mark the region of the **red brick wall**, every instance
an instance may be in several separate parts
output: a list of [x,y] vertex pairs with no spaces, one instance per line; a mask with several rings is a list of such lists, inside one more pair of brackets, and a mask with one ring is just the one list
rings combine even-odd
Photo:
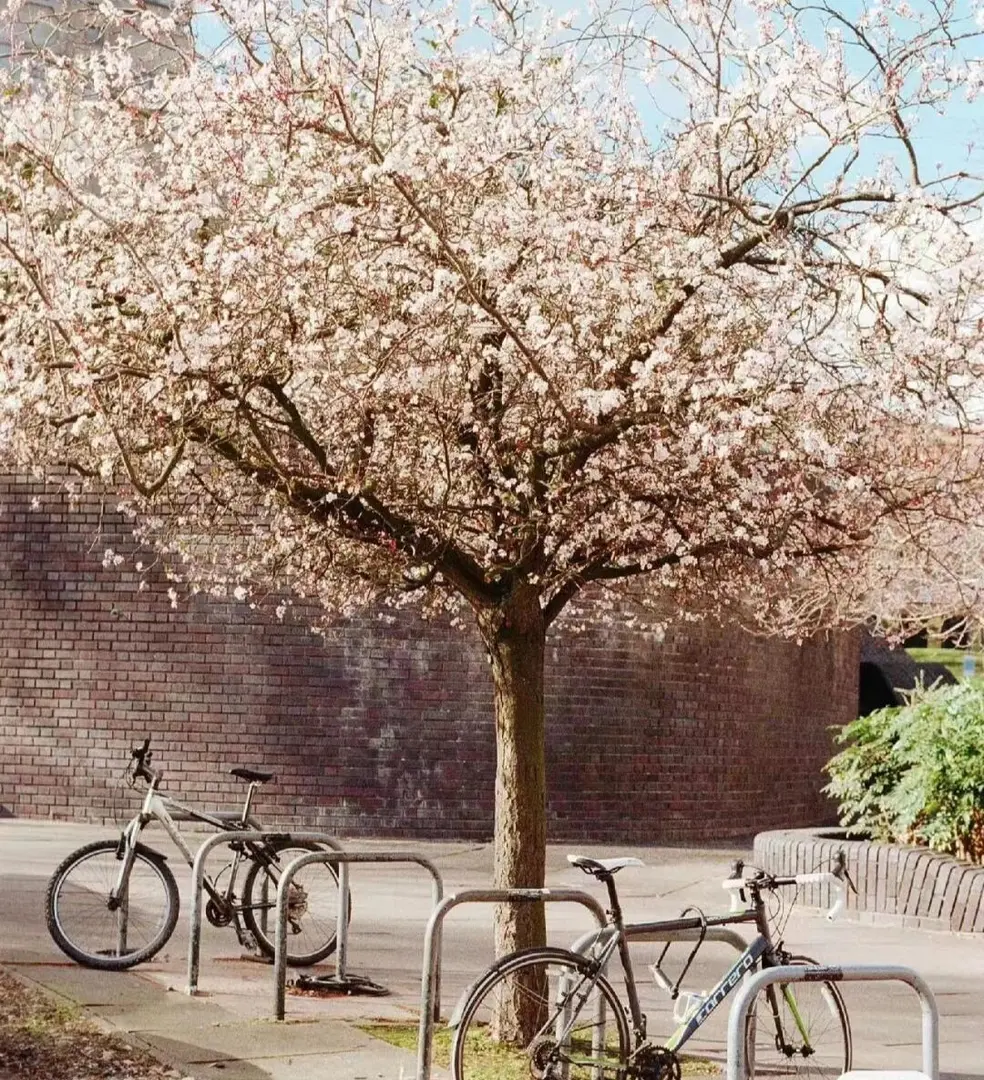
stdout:
[[[491,834],[494,756],[489,675],[477,635],[400,616],[391,626],[367,617],[338,628],[327,641],[241,606],[197,598],[172,610],[164,585],[139,593],[132,574],[102,567],[103,550],[132,551],[133,544],[111,501],[88,500],[79,511],[47,498],[36,511],[29,504],[41,487],[0,477],[0,813],[100,820],[131,810],[135,797],[116,786],[130,747],[149,734],[172,793],[213,806],[238,802],[243,787],[226,772],[233,765],[269,766],[278,782],[262,791],[258,812],[267,821],[301,821],[342,833],[485,839]],[[796,646],[699,625],[670,633],[663,643],[641,633],[611,626],[550,639],[547,674],[550,838],[648,843],[743,837],[766,828],[829,821],[819,768],[830,755],[829,725],[853,718],[857,699],[857,641],[848,634]]]

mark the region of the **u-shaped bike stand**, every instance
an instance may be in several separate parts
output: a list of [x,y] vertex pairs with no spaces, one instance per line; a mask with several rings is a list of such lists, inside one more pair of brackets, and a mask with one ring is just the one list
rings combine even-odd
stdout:
[[[912,969],[900,966],[852,965],[839,967],[817,966],[782,966],[766,968],[748,976],[739,989],[729,1015],[727,1046],[727,1067],[726,1080],[746,1080],[747,1061],[745,1034],[747,1019],[757,996],[766,987],[775,983],[865,981],[901,981],[911,986],[919,996],[922,1015],[922,1071],[927,1080],[939,1080],[939,1019],[935,998],[925,981]],[[887,1080],[893,1073],[859,1070],[845,1075],[862,1077],[866,1075],[872,1080],[882,1077]]]
[[595,897],[581,890],[566,888],[525,889],[507,889],[465,890],[447,897],[432,912],[425,931],[420,1015],[417,1056],[417,1080],[430,1080],[434,1022],[440,1011],[440,979],[442,926],[446,916],[454,907],[467,903],[538,902],[558,901],[578,903],[589,908],[600,928],[606,923],[604,911]]
[[[273,829],[252,829],[248,830],[233,830],[217,833],[206,839],[195,855],[192,871],[192,896],[186,993],[192,996],[198,993],[202,924],[202,898],[205,863],[209,855],[216,847],[236,841],[247,841],[258,842],[276,840],[320,843],[336,851],[343,850],[339,841],[331,835],[316,831],[287,832]],[[341,962],[345,955],[347,924],[339,922],[337,932],[337,954]],[[343,865],[339,872],[339,889],[347,904],[348,884],[347,868]]]
[[[285,867],[278,885],[276,907],[274,978],[275,985],[274,1014],[276,1020],[283,1020],[285,1015],[287,948],[287,920],[290,887],[296,874],[307,865],[321,863],[339,867],[339,879],[349,863],[414,863],[426,869],[432,878],[432,903],[435,907],[440,904],[443,893],[443,880],[436,866],[427,858],[408,852],[358,852],[337,850],[330,852],[313,852],[297,857]],[[346,873],[346,888],[340,892],[339,925],[347,928],[349,904]],[[344,956],[338,953],[336,967],[336,978],[344,978]]]

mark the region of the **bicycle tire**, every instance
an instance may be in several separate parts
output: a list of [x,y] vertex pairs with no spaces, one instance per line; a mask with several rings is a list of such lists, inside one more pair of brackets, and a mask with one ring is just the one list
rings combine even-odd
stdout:
[[[177,923],[180,902],[176,882],[163,856],[141,844],[137,845],[128,885],[127,944],[137,935],[147,939],[140,945],[119,953],[118,914],[108,906],[110,890],[115,886],[120,866],[119,841],[106,839],[85,845],[66,857],[53,873],[46,890],[45,907],[47,929],[56,945],[69,957],[84,966],[106,970],[124,970],[151,959],[169,940]],[[141,928],[150,926],[149,935]],[[160,886],[160,899],[155,895]],[[92,929],[83,929],[87,922]]]
[[[746,1080],[793,1076],[808,1080],[828,1080],[850,1070],[853,1056],[852,1036],[846,1007],[839,989],[831,982],[773,983],[771,995],[763,990],[745,1022]],[[791,1012],[787,987],[795,1003],[808,1037],[808,1045],[804,1045],[802,1033]],[[798,966],[818,966],[816,961],[804,956],[792,956],[783,963]],[[774,1006],[778,1008],[778,1028]]]
[[[595,1080],[600,1075],[613,1080],[627,1064],[631,1048],[631,1038],[625,1010],[612,985],[583,956],[560,948],[536,947],[513,953],[495,963],[474,987],[464,1005],[452,1044],[451,1063],[453,1080],[474,1080],[495,1065],[495,1075],[505,1077],[551,1076],[550,1065],[558,1063],[566,1080]],[[503,1022],[497,1014],[502,999],[495,996],[501,987],[503,995],[529,1002],[518,1022],[522,1029],[511,1038],[489,1032],[494,1024]],[[556,992],[561,975],[569,980],[567,999],[576,992],[583,994],[564,1042],[558,1043],[556,1026],[561,1020],[564,1006]],[[480,1059],[473,1072],[467,1062],[472,1053]],[[596,1008],[602,1001],[607,1009],[599,1023]],[[580,1015],[592,1018],[578,1026]],[[592,984],[584,994],[584,979]],[[546,985],[552,1000],[543,991]],[[601,1001],[592,1000],[596,992]]]
[[[340,895],[337,868],[327,863],[316,863],[303,869],[295,880],[310,898],[314,893],[314,910],[310,904],[293,923],[299,927],[303,924],[303,931],[291,932],[292,926],[288,925],[287,964],[296,967],[310,966],[334,953],[337,942],[337,923]],[[276,889],[282,869],[295,858],[307,852],[324,851],[324,847],[312,842],[277,841],[266,844],[267,850],[273,849],[277,862],[269,866],[255,859],[251,861],[243,886],[243,920],[263,954],[273,958],[275,951],[275,924],[274,920]],[[269,897],[265,903],[260,895],[264,878],[269,882]],[[264,910],[270,914],[269,924],[265,928],[256,914]],[[351,919],[351,894],[349,900],[349,919]]]

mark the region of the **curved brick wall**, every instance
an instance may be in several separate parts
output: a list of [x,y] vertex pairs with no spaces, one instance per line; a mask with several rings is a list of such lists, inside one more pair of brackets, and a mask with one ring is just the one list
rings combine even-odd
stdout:
[[[857,888],[857,893],[847,893],[847,916],[866,921],[941,930],[984,931],[984,867],[976,866],[921,848],[841,838],[838,830],[796,829],[761,833],[754,840],[754,864],[776,874],[808,873],[829,864],[838,851],[845,851],[848,871]],[[833,902],[829,886],[812,885],[800,891],[801,899],[807,906],[829,909]]]
[[[116,783],[130,746],[149,733],[173,792],[216,805],[236,801],[242,789],[225,771],[232,765],[268,766],[279,774],[258,805],[264,819],[321,825],[341,833],[486,839],[492,828],[494,749],[489,676],[478,636],[403,616],[390,626],[368,617],[342,626],[325,643],[298,625],[282,624],[239,606],[198,599],[173,611],[162,587],[138,593],[132,576],[101,566],[104,549],[133,550],[126,527],[111,507],[91,498],[77,512],[51,500],[31,511],[36,485],[0,477],[0,813],[105,820],[134,805],[132,795],[120,801]],[[550,639],[547,678],[550,838],[644,843],[744,838],[764,827],[830,821],[819,769],[831,754],[829,728],[856,713],[858,644],[850,634],[798,645],[766,641],[709,627],[686,627],[658,643],[650,636],[613,626]]]

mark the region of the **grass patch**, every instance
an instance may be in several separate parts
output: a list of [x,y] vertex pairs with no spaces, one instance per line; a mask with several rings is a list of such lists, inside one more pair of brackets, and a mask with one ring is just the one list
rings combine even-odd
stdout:
[[[492,1043],[479,1032],[472,1036],[475,1040],[468,1061],[469,1067],[467,1080],[528,1080],[530,1072],[528,1059],[512,1050]],[[356,1026],[366,1033],[401,1049],[414,1053],[417,1049],[418,1027],[416,1023],[380,1021],[359,1022]],[[445,1069],[450,1068],[450,1055],[454,1032],[445,1026],[438,1026],[434,1028],[433,1045],[433,1065]],[[681,1058],[681,1071],[684,1076],[697,1077],[719,1076],[721,1072],[720,1065],[707,1059],[687,1056]],[[589,1070],[581,1069],[586,1076]]]
[[[961,649],[934,647],[925,648],[909,648],[905,650],[912,659],[918,663],[935,663],[943,665],[960,681],[964,681],[962,664],[966,651]],[[974,654],[976,659],[975,678],[980,677],[984,672],[984,657]]]
[[[418,1023],[377,1020],[357,1022],[355,1026],[366,1033],[403,1050],[416,1053],[418,1044]],[[437,1025],[433,1031],[432,1054],[433,1065],[446,1069],[450,1067],[450,1054],[454,1031],[444,1025]]]

